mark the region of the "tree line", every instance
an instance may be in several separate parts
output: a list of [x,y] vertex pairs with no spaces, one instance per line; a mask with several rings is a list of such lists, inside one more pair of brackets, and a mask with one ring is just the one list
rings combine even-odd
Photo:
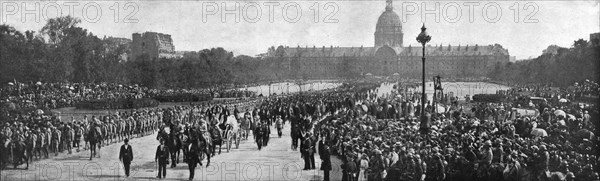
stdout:
[[488,76],[493,80],[515,84],[543,84],[561,87],[573,85],[574,82],[579,82],[587,80],[598,82],[599,73],[600,47],[596,39],[591,42],[581,39],[575,41],[570,48],[559,47],[555,45],[549,46],[541,55],[536,58],[508,63],[504,65],[497,65],[494,70]]
[[[288,60],[283,56],[284,52],[276,52],[275,56],[261,57],[253,57],[242,55],[236,56],[231,52],[221,48],[213,48],[187,53],[181,58],[152,60],[148,57],[137,57],[138,61],[122,61],[122,55],[130,52],[127,44],[115,45],[105,38],[100,38],[87,30],[78,26],[82,22],[78,19],[68,16],[48,20],[39,32],[31,31],[20,32],[8,25],[0,25],[0,83],[5,86],[7,82],[34,82],[38,81],[49,82],[87,82],[91,83],[108,82],[127,84],[137,84],[153,88],[196,88],[227,84],[246,84],[312,77],[296,68],[300,66],[298,60],[291,58],[288,65],[280,62]],[[589,42],[580,39],[574,42],[573,47],[567,48],[551,46],[539,57],[529,60],[514,62],[497,66],[488,76],[493,80],[518,84],[535,83],[547,83],[558,86],[570,85],[575,81],[581,81],[587,79],[597,81],[598,74],[599,46],[589,46]],[[340,71],[327,74],[338,78],[357,78],[359,74],[352,65],[358,60],[352,57],[344,58]],[[269,49],[275,50],[275,46]]]
[[34,82],[38,81],[49,82],[113,82],[127,84],[137,84],[154,88],[193,88],[204,87],[219,84],[244,84],[287,79],[285,69],[274,67],[274,62],[281,59],[253,57],[242,55],[236,56],[222,48],[212,48],[188,53],[182,58],[152,60],[146,56],[139,57],[138,61],[122,61],[122,55],[129,52],[129,45],[114,45],[105,38],[100,38],[87,30],[78,26],[81,21],[70,16],[49,19],[39,32],[27,30],[23,33],[8,25],[0,25],[0,84],[5,85],[9,82]]

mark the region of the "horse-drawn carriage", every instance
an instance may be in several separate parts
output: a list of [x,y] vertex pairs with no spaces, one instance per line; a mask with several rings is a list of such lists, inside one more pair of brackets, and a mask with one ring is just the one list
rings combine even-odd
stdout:
[[240,129],[239,125],[235,116],[231,115],[229,116],[228,116],[226,121],[225,124],[225,129],[223,132],[223,140],[226,145],[227,150],[228,152],[231,150],[232,144],[235,144],[237,150],[241,141],[242,129]]

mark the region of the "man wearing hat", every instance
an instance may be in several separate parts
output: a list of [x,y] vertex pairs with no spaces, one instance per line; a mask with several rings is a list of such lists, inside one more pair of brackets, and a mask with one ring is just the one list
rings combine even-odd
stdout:
[[506,180],[520,181],[521,179],[520,173],[521,171],[521,165],[518,160],[518,155],[517,151],[512,151],[508,158],[508,161],[506,166],[504,170],[503,171],[503,178]]
[[384,180],[383,179],[383,171],[385,171],[386,170],[385,165],[383,158],[382,153],[380,150],[376,150],[374,151],[375,155],[369,164],[370,167],[373,180],[378,181]]
[[491,148],[492,144],[490,140],[488,140],[484,142],[483,147],[481,150],[482,157],[481,158],[479,161],[480,165],[480,167],[478,175],[480,179],[482,179],[486,180],[487,176],[489,176],[488,172],[492,162],[493,156],[492,150]]
[[155,162],[158,162],[158,174],[157,178],[165,178],[166,176],[166,167],[169,163],[169,150],[167,146],[165,145],[165,141],[164,139],[160,139],[160,143],[161,143],[157,148],[155,156]]
[[304,170],[314,169],[314,161],[311,164],[311,155],[313,156],[312,160],[314,160],[314,153],[313,150],[312,145],[313,145],[311,141],[312,141],[310,134],[311,133],[307,133],[305,137],[302,139],[304,139],[301,145],[301,150],[302,158],[304,159],[305,167],[304,165]]
[[133,159],[133,154],[132,149],[130,145],[128,145],[128,141],[129,141],[126,137],[124,140],[124,144],[121,146],[119,156],[119,160],[123,163],[125,171],[125,174],[128,178],[130,171],[130,166],[131,162]]
[[322,149],[320,147],[320,151],[319,154],[322,161],[321,168],[324,172],[324,181],[329,181],[329,174],[332,168],[330,156],[330,152],[329,143],[325,142]]

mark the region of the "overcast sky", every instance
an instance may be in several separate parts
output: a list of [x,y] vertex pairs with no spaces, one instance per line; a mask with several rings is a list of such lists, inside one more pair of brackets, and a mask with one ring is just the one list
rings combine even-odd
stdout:
[[[69,1],[0,1],[0,21],[15,27],[19,30],[39,30],[45,23],[46,19],[55,17],[59,14],[74,16],[83,20],[81,26],[101,37],[108,36],[131,38],[131,34],[136,32],[153,31],[171,34],[177,50],[189,50],[196,51],[207,48],[222,47],[238,54],[254,55],[266,52],[268,47],[280,45],[309,47],[336,46],[373,46],[375,25],[386,4],[384,0],[310,1],[240,1],[229,0],[225,1],[111,1],[91,2]],[[415,39],[424,21],[432,38],[431,45],[485,45],[498,43],[508,49],[510,54],[519,59],[539,56],[548,45],[555,44],[565,47],[570,47],[574,40],[581,38],[588,40],[590,33],[600,32],[600,1],[408,1],[397,1],[393,2],[394,11],[401,17],[404,36],[404,45],[419,46]],[[432,13],[423,15],[425,9]],[[240,22],[235,22],[237,13]]]

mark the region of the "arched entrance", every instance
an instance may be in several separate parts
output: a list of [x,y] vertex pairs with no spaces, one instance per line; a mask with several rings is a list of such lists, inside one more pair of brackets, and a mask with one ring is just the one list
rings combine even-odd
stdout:
[[390,47],[386,45],[377,49],[376,53],[375,54],[375,59],[376,63],[372,65],[373,66],[373,72],[379,75],[390,76],[394,73],[399,71],[398,70],[398,57],[396,51]]

